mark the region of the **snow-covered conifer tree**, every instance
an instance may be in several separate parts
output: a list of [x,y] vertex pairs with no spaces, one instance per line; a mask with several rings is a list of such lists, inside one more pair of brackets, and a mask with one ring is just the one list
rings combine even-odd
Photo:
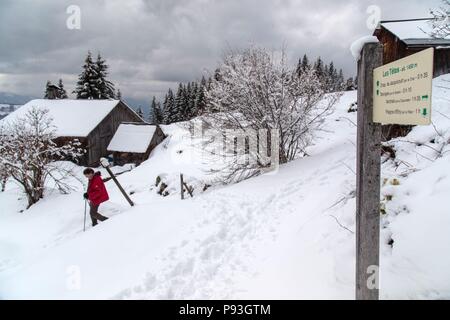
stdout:
[[136,112],[141,119],[144,119],[144,115],[143,111],[141,107],[138,107],[137,111],[136,109]]
[[115,93],[114,84],[107,79],[108,73],[108,66],[105,60],[101,57],[100,52],[97,57],[97,61],[95,63],[95,67],[97,72],[97,76],[96,80],[98,91],[98,95],[97,99],[115,99]]
[[[150,113],[151,115],[149,121],[150,119],[150,123],[155,124],[160,124],[164,122],[163,113],[161,107],[161,103],[158,101],[156,101],[156,97],[154,96],[152,100]],[[166,98],[167,100],[167,95]]]
[[51,81],[48,80],[46,84],[46,86],[44,94],[44,99],[55,99],[52,96],[52,88],[51,90],[52,85]]
[[163,114],[164,124],[168,124],[172,123],[172,114],[174,111],[174,106],[175,102],[173,92],[170,88],[165,99],[163,106]]
[[91,52],[89,51],[85,59],[85,62],[83,66],[83,70],[79,77],[75,90],[72,92],[76,94],[76,99],[98,99],[101,93],[98,87],[97,78],[98,80],[98,74],[96,64],[93,62]]
[[170,119],[169,117],[170,123],[172,123],[182,121],[184,120],[184,111],[186,104],[186,98],[184,85],[180,83],[178,89],[177,93],[175,97],[174,102],[170,111]]
[[304,54],[303,58],[299,59],[299,60],[296,71],[298,76],[301,76],[301,74],[311,67],[309,63],[309,60],[306,54]]
[[58,98],[61,99],[66,99],[68,98],[67,93],[64,87],[62,79],[59,79],[59,82],[58,86],[59,90],[58,91],[59,95]]
[[325,74],[325,70],[324,64],[321,58],[322,57],[318,57],[315,63],[313,68],[314,68],[316,75],[319,79],[323,79]]

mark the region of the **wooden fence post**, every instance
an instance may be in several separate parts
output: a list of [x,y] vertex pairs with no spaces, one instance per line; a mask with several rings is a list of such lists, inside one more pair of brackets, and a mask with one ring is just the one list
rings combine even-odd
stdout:
[[100,163],[107,171],[110,176],[117,186],[121,192],[122,194],[130,205],[130,206],[134,206],[134,204],[121,185],[118,181],[114,174],[109,167],[109,164],[107,160],[102,158],[100,162]]
[[381,147],[381,125],[373,122],[373,69],[382,65],[383,51],[381,44],[377,43],[366,43],[362,49],[361,58],[358,62],[357,125],[357,179],[356,204],[356,300],[378,300],[379,296],[379,251],[380,205],[380,169]]
[[180,174],[180,186],[181,190],[180,188],[181,192],[180,190],[181,195],[181,199],[184,200],[184,187],[183,174]]

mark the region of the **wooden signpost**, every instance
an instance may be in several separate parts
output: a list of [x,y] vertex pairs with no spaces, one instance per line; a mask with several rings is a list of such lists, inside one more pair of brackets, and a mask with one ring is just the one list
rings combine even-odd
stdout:
[[373,122],[373,70],[382,65],[383,47],[378,43],[368,43],[364,45],[358,65],[358,84],[357,101],[358,105],[357,120],[357,159],[356,216],[356,300],[377,300],[379,295],[378,288],[369,287],[368,283],[374,275],[368,272],[379,266],[379,237],[380,215],[380,168],[381,146],[381,125]]
[[431,120],[431,90],[433,74],[433,52],[432,48],[382,66],[383,56],[383,46],[378,43],[366,43],[362,49],[361,58],[358,62],[358,80],[357,151],[356,227],[356,300],[379,300],[380,202],[381,123],[396,124],[427,125]]

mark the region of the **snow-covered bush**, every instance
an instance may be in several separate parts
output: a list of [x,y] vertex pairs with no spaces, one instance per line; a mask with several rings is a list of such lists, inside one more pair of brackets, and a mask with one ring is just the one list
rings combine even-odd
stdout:
[[435,10],[431,10],[430,14],[434,17],[431,22],[432,31],[430,35],[434,38],[438,38],[443,39],[450,36],[450,0],[442,0],[442,6]]
[[71,169],[55,161],[70,158],[75,159],[80,156],[82,152],[77,141],[67,143],[63,145],[58,145],[54,142],[55,136],[55,129],[52,124],[52,120],[46,109],[32,108],[23,118],[19,118],[11,123],[3,124],[0,133],[0,165],[5,171],[7,176],[11,177],[15,181],[23,188],[28,200],[28,207],[34,204],[42,198],[44,194],[44,189],[46,182],[53,182],[57,188],[62,192],[67,192],[70,188],[65,179],[72,175]]
[[[225,56],[206,92],[209,113],[206,119],[208,126],[224,134],[226,130],[239,130],[244,135],[251,137],[253,132],[259,132],[263,130],[270,132],[277,131],[279,163],[285,163],[294,159],[310,144],[314,131],[318,129],[324,118],[328,114],[339,97],[340,93],[327,94],[313,68],[308,68],[299,75],[287,63],[286,53],[284,49],[279,53],[274,53],[262,48],[253,46],[245,50],[232,52]],[[252,141],[248,141],[245,147],[247,153]]]

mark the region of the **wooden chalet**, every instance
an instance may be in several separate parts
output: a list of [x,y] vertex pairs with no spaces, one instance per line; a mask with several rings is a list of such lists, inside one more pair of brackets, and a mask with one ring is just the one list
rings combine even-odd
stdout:
[[434,77],[444,74],[450,73],[450,37],[444,38],[434,38],[430,35],[432,31],[431,22],[431,18],[425,18],[421,19],[397,20],[381,21],[378,28],[373,32],[383,46],[383,65],[418,52],[431,47],[435,48],[434,63]]
[[32,100],[2,120],[8,121],[13,120],[17,117],[23,117],[33,107],[45,109],[49,111],[49,116],[53,119],[52,123],[55,127],[55,131],[56,137],[55,142],[60,145],[76,139],[81,142],[81,147],[86,150],[85,155],[78,160],[78,163],[85,166],[97,166],[101,157],[106,157],[108,154],[107,147],[117,129],[122,122],[136,122],[141,123],[145,122],[134,111],[122,101],[116,100],[93,100],[51,99],[39,99]]
[[113,154],[114,165],[123,165],[127,163],[133,163],[137,165],[148,159],[152,150],[165,139],[165,135],[161,128],[157,125],[152,125],[144,123],[122,123],[118,128],[107,148],[108,152]]

